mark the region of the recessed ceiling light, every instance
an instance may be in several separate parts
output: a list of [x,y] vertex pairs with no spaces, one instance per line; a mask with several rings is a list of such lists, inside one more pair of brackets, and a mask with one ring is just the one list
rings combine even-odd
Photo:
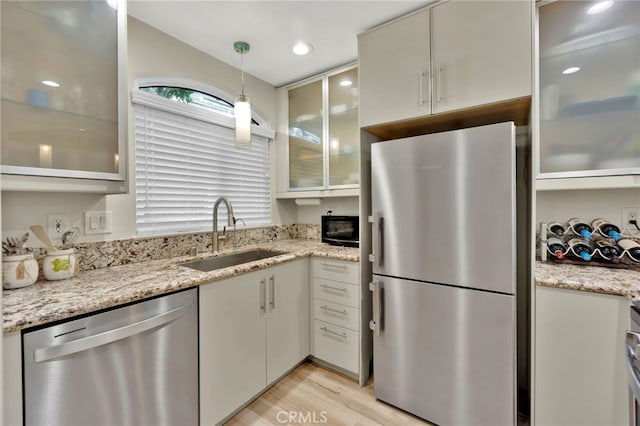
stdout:
[[59,87],[60,85],[60,84],[54,81],[48,80],[43,80],[42,83],[43,84],[50,87]]
[[575,73],[579,71],[580,69],[580,67],[570,67],[566,69],[562,72],[562,73],[566,75]]
[[310,53],[313,49],[313,47],[310,43],[302,41],[298,41],[293,47],[292,50],[294,54],[299,55],[306,55]]
[[351,80],[346,79],[339,82],[340,86],[347,87],[352,85],[353,84]]
[[600,13],[608,9],[614,4],[614,0],[605,0],[603,1],[597,2],[597,3],[587,9],[587,14],[593,15],[599,13]]

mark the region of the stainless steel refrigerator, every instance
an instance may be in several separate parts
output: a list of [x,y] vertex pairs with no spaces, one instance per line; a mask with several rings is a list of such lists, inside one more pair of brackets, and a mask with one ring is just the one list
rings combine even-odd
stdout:
[[516,425],[516,183],[515,128],[512,122],[491,125],[376,143],[372,145],[372,243],[373,281],[370,285],[373,303],[374,384],[376,397],[441,426],[454,425]]

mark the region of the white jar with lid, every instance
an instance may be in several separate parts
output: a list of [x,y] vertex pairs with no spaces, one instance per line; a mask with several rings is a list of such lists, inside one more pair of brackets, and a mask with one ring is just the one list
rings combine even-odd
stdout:
[[47,280],[60,280],[70,278],[77,274],[79,270],[79,264],[74,249],[67,249],[65,250],[48,250],[46,256],[43,261],[43,269],[44,275]]
[[24,287],[32,284],[37,281],[39,269],[38,263],[35,259],[33,253],[22,255],[6,255],[2,257],[2,281],[4,289],[14,289]]

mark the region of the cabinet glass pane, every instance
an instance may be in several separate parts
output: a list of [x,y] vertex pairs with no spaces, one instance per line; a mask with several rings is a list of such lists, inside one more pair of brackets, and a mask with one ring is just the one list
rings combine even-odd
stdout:
[[1,42],[2,64],[1,95],[1,152],[3,165],[113,173],[118,173],[118,103],[117,12],[105,1],[1,1]]
[[322,80],[320,80],[288,91],[289,122],[289,184],[290,188],[322,187],[324,183],[323,174],[323,125]]
[[569,172],[573,175],[640,173],[640,1],[616,1],[607,9],[597,13],[587,13],[596,2],[576,1],[558,1],[539,8],[540,72],[540,173]]
[[329,154],[329,185],[338,185],[359,184],[359,138],[358,115],[358,78],[357,69],[353,69],[331,76],[328,79],[329,90],[328,95],[328,117],[329,125],[328,132]]

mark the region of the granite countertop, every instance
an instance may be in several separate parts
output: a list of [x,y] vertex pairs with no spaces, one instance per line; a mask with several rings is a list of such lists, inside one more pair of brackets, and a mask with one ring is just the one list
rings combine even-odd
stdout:
[[209,272],[204,272],[176,265],[178,263],[211,257],[211,253],[201,253],[196,256],[183,256],[85,271],[70,279],[58,281],[41,281],[25,288],[3,291],[3,331],[7,333],[72,317],[202,284],[269,267],[281,263],[310,256],[326,257],[345,261],[359,261],[359,252],[358,248],[336,247],[313,240],[281,240],[270,243],[246,246],[233,250],[224,250],[222,254],[254,248],[262,248],[287,252],[286,254]]
[[626,297],[630,300],[640,300],[640,271],[629,269],[621,269],[591,266],[586,266],[570,264],[561,264],[537,261],[535,269],[535,279],[536,285],[566,289],[585,291]]

